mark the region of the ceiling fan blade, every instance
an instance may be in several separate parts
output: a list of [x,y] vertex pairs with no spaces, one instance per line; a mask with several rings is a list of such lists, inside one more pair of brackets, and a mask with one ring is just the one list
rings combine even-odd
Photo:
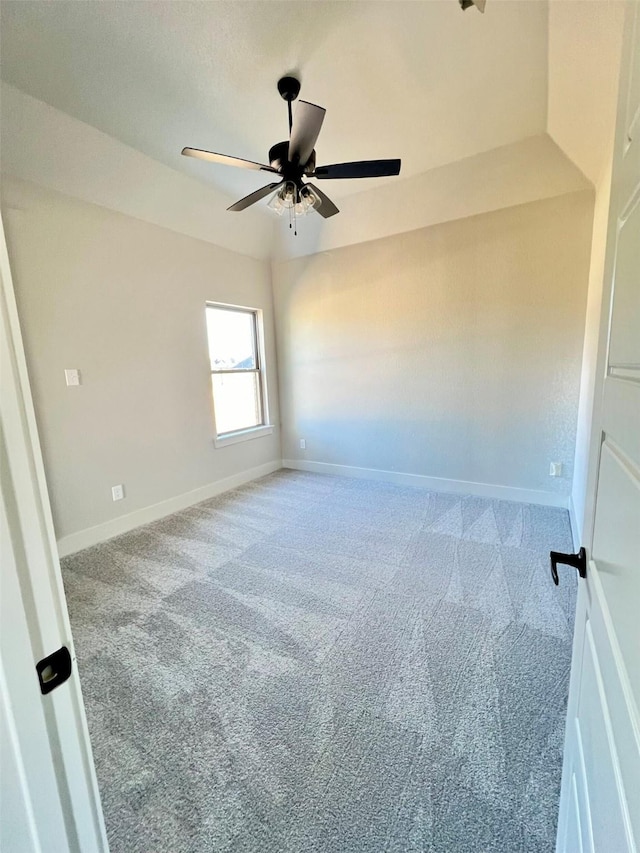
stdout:
[[278,173],[278,170],[268,165],[262,164],[231,156],[192,148],[186,147],[181,151],[182,155],[191,157],[211,162],[253,170],[260,170],[269,172]]
[[226,210],[236,212],[241,211],[265,197],[272,192],[284,182],[280,181],[268,185],[246,196],[228,208]]
[[359,178],[377,177],[398,175],[401,167],[401,159],[360,161],[316,167],[313,176],[318,179]]
[[311,156],[323,122],[326,110],[323,108],[305,101],[299,101],[294,118],[290,136],[288,158],[289,162],[305,165]]
[[326,194],[325,194],[316,186],[310,183],[304,185],[310,187],[315,194],[320,198],[321,203],[319,207],[315,208],[318,213],[325,218],[328,218],[340,212],[337,207]]

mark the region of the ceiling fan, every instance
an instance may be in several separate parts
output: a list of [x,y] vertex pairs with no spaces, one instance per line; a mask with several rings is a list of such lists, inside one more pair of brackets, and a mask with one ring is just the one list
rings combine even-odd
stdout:
[[399,175],[401,159],[360,161],[321,166],[316,166],[316,153],[314,149],[325,115],[325,108],[300,100],[293,117],[291,102],[297,98],[300,90],[300,83],[295,77],[287,76],[278,80],[278,90],[282,98],[287,101],[289,120],[289,140],[277,143],[268,152],[269,165],[217,153],[186,147],[182,151],[183,155],[211,162],[272,173],[280,179],[250,194],[229,207],[229,211],[241,211],[274,192],[268,206],[281,216],[288,209],[291,219],[315,210],[326,219],[338,213],[339,209],[318,187],[302,179],[313,177],[318,180],[377,177]]

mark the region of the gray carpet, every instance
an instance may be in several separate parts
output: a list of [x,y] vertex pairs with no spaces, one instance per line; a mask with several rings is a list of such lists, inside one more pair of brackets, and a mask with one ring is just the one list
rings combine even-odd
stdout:
[[63,573],[112,853],[490,853],[551,852],[554,844],[576,583],[568,570],[556,590],[548,572],[548,549],[573,550],[565,510],[434,493],[377,483],[292,472],[281,472],[63,560]]

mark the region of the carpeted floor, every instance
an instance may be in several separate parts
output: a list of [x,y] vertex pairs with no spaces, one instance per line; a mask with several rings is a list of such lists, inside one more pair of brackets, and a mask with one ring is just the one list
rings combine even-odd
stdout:
[[64,560],[63,571],[98,775],[112,853],[534,853],[552,853],[554,844],[576,583],[568,571],[555,589],[548,570],[548,549],[573,550],[565,510],[435,493],[378,483],[283,471]]

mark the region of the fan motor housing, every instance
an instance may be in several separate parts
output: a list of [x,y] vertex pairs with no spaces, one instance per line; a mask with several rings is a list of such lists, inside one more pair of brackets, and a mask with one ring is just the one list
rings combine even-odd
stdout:
[[284,141],[276,144],[270,148],[268,158],[270,165],[274,168],[280,169],[287,163],[288,149],[289,141]]
[[315,150],[313,150],[306,164],[301,168],[299,164],[292,164],[288,160],[289,141],[284,141],[276,144],[270,148],[268,157],[270,165],[274,168],[278,169],[286,180],[294,180],[298,179],[304,174],[311,174],[315,170],[316,156]]

